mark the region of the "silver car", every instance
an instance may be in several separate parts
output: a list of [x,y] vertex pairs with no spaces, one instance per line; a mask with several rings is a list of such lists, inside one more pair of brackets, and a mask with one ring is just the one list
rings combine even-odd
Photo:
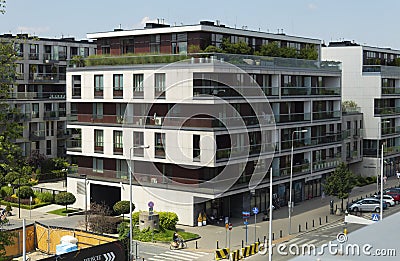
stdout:
[[[352,204],[349,208],[350,211],[354,211],[356,212],[361,211],[365,211],[380,212],[380,200],[379,200],[375,198],[365,198],[367,199],[362,199]],[[383,203],[383,207],[384,209],[388,206],[387,205],[384,201]]]
[[[394,206],[395,204],[395,202],[392,196],[388,195],[383,195],[383,201],[386,202],[387,205],[390,206]],[[378,199],[379,201],[380,199],[380,195],[374,195],[374,197]]]

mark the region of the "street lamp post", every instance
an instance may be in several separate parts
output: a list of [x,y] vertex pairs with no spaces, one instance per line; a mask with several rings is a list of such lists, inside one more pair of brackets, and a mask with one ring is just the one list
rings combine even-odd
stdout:
[[86,174],[82,174],[79,176],[84,177],[85,181],[84,180],[85,184],[85,231],[87,231],[88,224],[87,211],[87,176]]
[[129,234],[130,238],[129,239],[129,261],[133,260],[133,230],[132,211],[133,211],[132,204],[133,199],[132,198],[132,176],[134,169],[134,165],[131,163],[134,163],[134,161],[132,161],[132,151],[135,149],[143,148],[144,149],[149,148],[149,146],[142,145],[140,146],[134,146],[129,149],[129,188],[130,208],[130,230]]
[[292,131],[291,138],[291,156],[290,175],[289,194],[288,210],[289,214],[289,236],[291,233],[291,214],[293,206],[292,199],[292,188],[293,170],[293,159],[294,143],[293,145],[294,135],[296,133],[305,133],[309,131],[306,129],[302,129],[304,130],[298,130]]
[[[376,193],[378,193],[379,189],[379,164],[378,166],[379,160],[379,147],[381,132],[381,127],[382,127],[380,122],[378,120],[378,128],[377,145],[377,155],[376,165],[377,181],[376,185],[377,185],[376,189]],[[390,123],[389,119],[384,121],[381,122],[383,123]]]
[[383,141],[381,150],[381,175],[380,180],[381,184],[380,189],[380,220],[384,219],[383,218],[383,178],[384,170],[383,172],[384,166],[384,147],[385,143]]

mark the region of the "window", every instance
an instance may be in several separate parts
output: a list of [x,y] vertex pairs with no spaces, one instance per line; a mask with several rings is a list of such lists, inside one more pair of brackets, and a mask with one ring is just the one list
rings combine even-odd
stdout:
[[[144,133],[142,132],[133,132],[133,147],[137,147],[145,145],[144,144]],[[133,154],[134,156],[138,156],[143,157],[144,155],[144,148],[137,148],[133,149]]]
[[122,160],[116,159],[116,177],[122,179],[128,179],[128,167],[127,162],[126,160]]
[[122,92],[123,88],[123,75],[121,74],[114,74],[113,77],[113,86],[114,90],[121,90]]
[[200,135],[193,135],[193,161],[200,161]]
[[97,158],[93,158],[93,172],[102,173],[103,173],[103,159]]
[[32,106],[32,118],[39,118],[39,104],[37,103],[33,103]]
[[95,119],[102,119],[103,117],[103,103],[93,103],[93,114],[92,118]]
[[122,155],[123,153],[123,132],[121,131],[113,131],[114,143],[114,154]]
[[104,86],[103,85],[103,75],[96,75],[94,76],[95,84],[95,91],[103,91]]
[[37,44],[30,44],[29,59],[32,60],[38,60],[39,58],[39,45]]
[[81,76],[79,75],[73,75],[72,78],[72,98],[80,98],[81,96]]
[[150,52],[153,53],[160,53],[160,35],[158,34],[154,35],[150,35]]
[[165,84],[166,80],[165,73],[156,73],[155,76],[155,98],[164,99],[165,99],[165,90],[166,88]]
[[65,61],[67,58],[67,47],[65,46],[59,46],[59,60],[61,61]]
[[14,49],[17,53],[18,58],[19,57],[23,57],[24,52],[23,47],[24,46],[23,43],[14,43]]
[[155,157],[158,158],[165,158],[165,146],[164,148],[165,142],[165,133],[155,133]]
[[97,152],[102,153],[103,151],[104,139],[103,134],[103,130],[95,130],[94,135],[95,133],[95,149],[94,147],[95,152]]
[[16,79],[19,80],[24,80],[24,64],[17,63],[16,66]]
[[51,140],[47,140],[46,143],[46,155],[51,155]]
[[142,74],[134,74],[133,77],[133,96],[136,97],[143,97],[144,85],[143,87],[144,75]]
[[183,54],[187,53],[187,33],[181,33],[175,34],[176,33],[172,34],[171,41],[172,53],[175,54]]

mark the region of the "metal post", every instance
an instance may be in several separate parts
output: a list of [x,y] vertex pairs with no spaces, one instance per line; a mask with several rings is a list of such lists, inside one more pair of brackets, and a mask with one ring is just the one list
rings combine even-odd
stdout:
[[23,245],[23,261],[26,261],[26,221],[27,220],[23,219],[23,241],[22,239],[23,243],[22,241]]
[[21,174],[19,172],[18,183],[18,204],[19,208],[18,213],[18,217],[20,220],[20,208],[21,210],[20,201],[20,196],[21,198],[20,191],[20,178]]
[[269,261],[272,261],[272,216],[273,209],[272,206],[272,200],[273,186],[272,188],[273,181],[272,183],[273,175],[273,171],[271,167],[270,172],[270,186],[269,205],[269,236],[268,247],[268,251]]
[[84,175],[85,181],[84,180],[85,184],[85,230],[86,232],[88,228],[88,224],[87,209],[87,197],[88,199],[87,194],[87,175]]
[[384,143],[382,143],[381,154],[381,176],[380,180],[381,184],[380,189],[380,220],[384,219],[383,218],[383,178],[384,170],[383,172],[384,166]]
[[246,221],[245,228],[245,238],[246,246],[248,243],[248,227],[247,222],[249,221]]
[[256,218],[257,214],[254,215],[255,219],[255,224],[254,222],[255,226],[255,230],[254,228],[255,232],[255,238],[254,242],[256,242],[257,237],[256,236]]
[[293,161],[294,143],[293,145],[294,138],[294,134],[297,133],[304,133],[308,131],[309,130],[303,129],[303,130],[296,131],[298,130],[292,131],[291,138],[291,157],[290,172],[289,191],[289,200],[288,204],[289,220],[289,236],[291,233],[291,214],[293,206],[292,199],[292,191],[293,173]]

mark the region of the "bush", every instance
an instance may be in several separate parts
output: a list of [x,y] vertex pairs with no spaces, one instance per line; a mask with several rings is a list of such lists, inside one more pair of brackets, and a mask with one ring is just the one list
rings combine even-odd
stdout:
[[5,186],[1,188],[0,191],[0,196],[3,198],[11,196],[13,194],[13,190],[12,187]]
[[42,203],[47,202],[52,203],[54,201],[53,198],[53,194],[49,192],[35,192],[34,194],[37,200],[37,201]]
[[31,187],[27,186],[23,186],[21,187],[20,187],[17,191],[16,195],[22,199],[28,199],[32,196],[34,196],[34,193]]
[[72,193],[68,192],[59,192],[55,197],[55,203],[61,205],[65,206],[67,210],[67,205],[69,205],[75,203],[76,199],[76,198]]
[[159,216],[160,227],[161,229],[174,230],[176,229],[176,225],[179,220],[177,214],[173,212],[158,212]]
[[21,203],[19,204],[27,205],[29,207],[30,204],[32,205],[36,205],[34,204],[36,203],[34,199],[30,202],[30,198],[26,199],[21,198],[20,201],[18,198],[10,196],[8,196],[4,198],[5,201],[18,204]]
[[5,208],[7,212],[11,212],[12,210],[11,204],[9,203],[7,203],[6,208]]
[[[130,202],[128,201],[119,201],[115,203],[113,207],[114,212],[118,215],[125,214],[129,214],[130,210]],[[132,205],[132,210],[136,209],[135,208],[135,206],[133,203]]]
[[134,225],[139,223],[139,216],[140,212],[135,212],[133,213],[132,214],[132,222]]

